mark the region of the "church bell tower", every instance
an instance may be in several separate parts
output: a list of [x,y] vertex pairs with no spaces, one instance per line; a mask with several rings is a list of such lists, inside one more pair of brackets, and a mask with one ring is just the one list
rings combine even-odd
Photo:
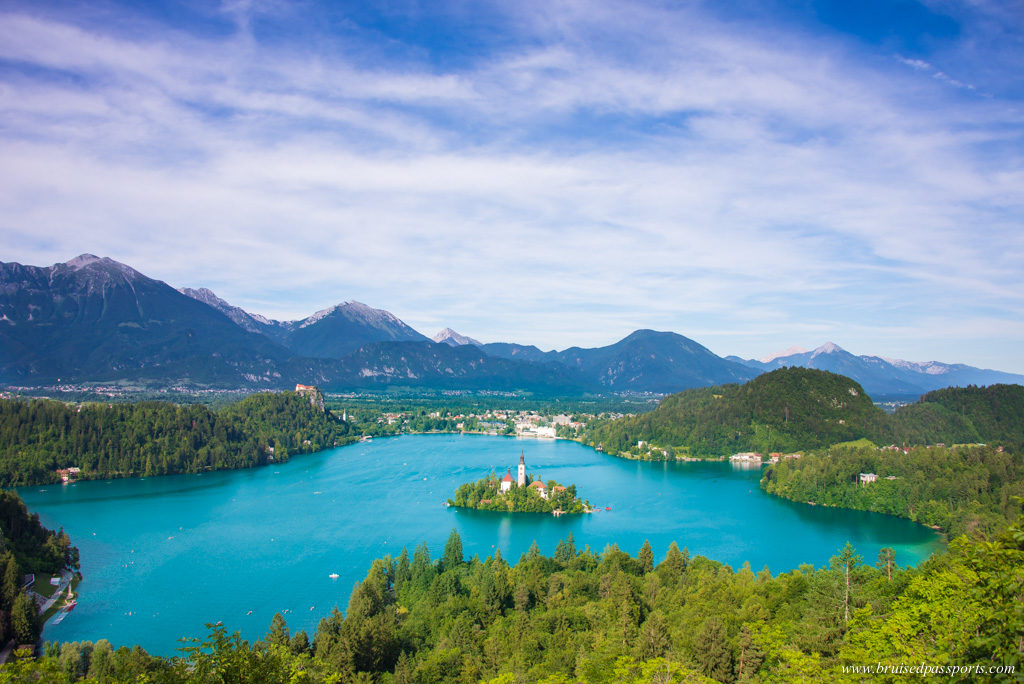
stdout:
[[517,486],[522,487],[526,485],[526,473],[523,450],[521,454],[519,462],[518,469]]

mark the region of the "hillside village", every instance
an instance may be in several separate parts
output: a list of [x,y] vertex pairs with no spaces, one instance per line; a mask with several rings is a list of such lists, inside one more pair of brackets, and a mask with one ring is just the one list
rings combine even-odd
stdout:
[[[427,432],[458,432],[491,435],[505,435],[521,437],[547,439],[579,437],[591,421],[617,418],[625,415],[620,413],[544,415],[536,411],[505,409],[497,409],[479,412],[425,411],[384,411],[371,418],[377,425],[382,434],[393,434]],[[367,409],[360,409],[356,415],[360,417],[367,413]]]

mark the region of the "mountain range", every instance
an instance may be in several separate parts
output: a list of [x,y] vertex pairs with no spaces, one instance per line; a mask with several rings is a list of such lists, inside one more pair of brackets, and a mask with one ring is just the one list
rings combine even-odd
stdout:
[[962,364],[948,364],[935,361],[915,362],[865,355],[854,355],[830,341],[810,351],[795,347],[759,360],[739,358],[732,356],[726,358],[763,372],[785,367],[800,367],[828,371],[856,379],[874,399],[918,396],[933,390],[951,386],[1006,384],[1024,384],[1024,376],[992,370],[977,368]]
[[718,356],[697,342],[676,333],[639,330],[606,347],[543,351],[535,346],[510,343],[483,343],[445,328],[431,340],[388,312],[354,301],[344,302],[295,321],[276,321],[233,306],[208,289],[175,288],[116,261],[87,254],[47,268],[0,262],[0,385],[21,386],[69,383],[127,382],[155,387],[177,386],[250,389],[290,387],[298,382],[315,383],[326,389],[370,389],[396,385],[436,389],[474,389],[567,394],[625,392],[670,393],[693,387],[745,382],[766,371],[789,365],[831,370],[857,379],[869,393],[912,395],[950,384],[1022,383],[1024,376],[934,362],[923,364],[851,355],[831,343],[811,352],[795,350],[760,361]]

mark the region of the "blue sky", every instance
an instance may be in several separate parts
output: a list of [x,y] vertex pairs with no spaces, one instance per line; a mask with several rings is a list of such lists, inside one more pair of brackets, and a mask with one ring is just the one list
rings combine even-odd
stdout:
[[86,252],[113,257],[175,286],[206,287],[249,311],[292,320],[347,299],[387,309],[428,335],[447,325],[483,341],[515,341],[550,348],[605,345],[640,327],[679,331],[723,355],[759,356],[795,344],[810,348],[830,339],[851,351],[917,360],[943,360],[1024,372],[1024,8],[1020,2],[610,2],[321,2],[265,1],[133,3],[0,1],[0,260],[46,265]]

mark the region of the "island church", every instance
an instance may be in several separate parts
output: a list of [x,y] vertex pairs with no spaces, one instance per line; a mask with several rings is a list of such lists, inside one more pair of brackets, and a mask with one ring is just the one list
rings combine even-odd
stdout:
[[[524,453],[521,451],[518,467],[517,479],[512,478],[510,467],[500,483],[500,490],[502,493],[510,491],[514,483],[518,487],[526,486],[526,470],[524,457]],[[530,483],[529,487],[535,490],[543,499],[548,499],[548,493],[547,488],[541,480],[537,479]]]
[[501,491],[506,492],[510,490],[514,481],[517,487],[521,487],[526,485],[526,470],[523,451],[521,451],[518,467],[517,479],[513,480],[509,467],[506,474],[501,481]]

